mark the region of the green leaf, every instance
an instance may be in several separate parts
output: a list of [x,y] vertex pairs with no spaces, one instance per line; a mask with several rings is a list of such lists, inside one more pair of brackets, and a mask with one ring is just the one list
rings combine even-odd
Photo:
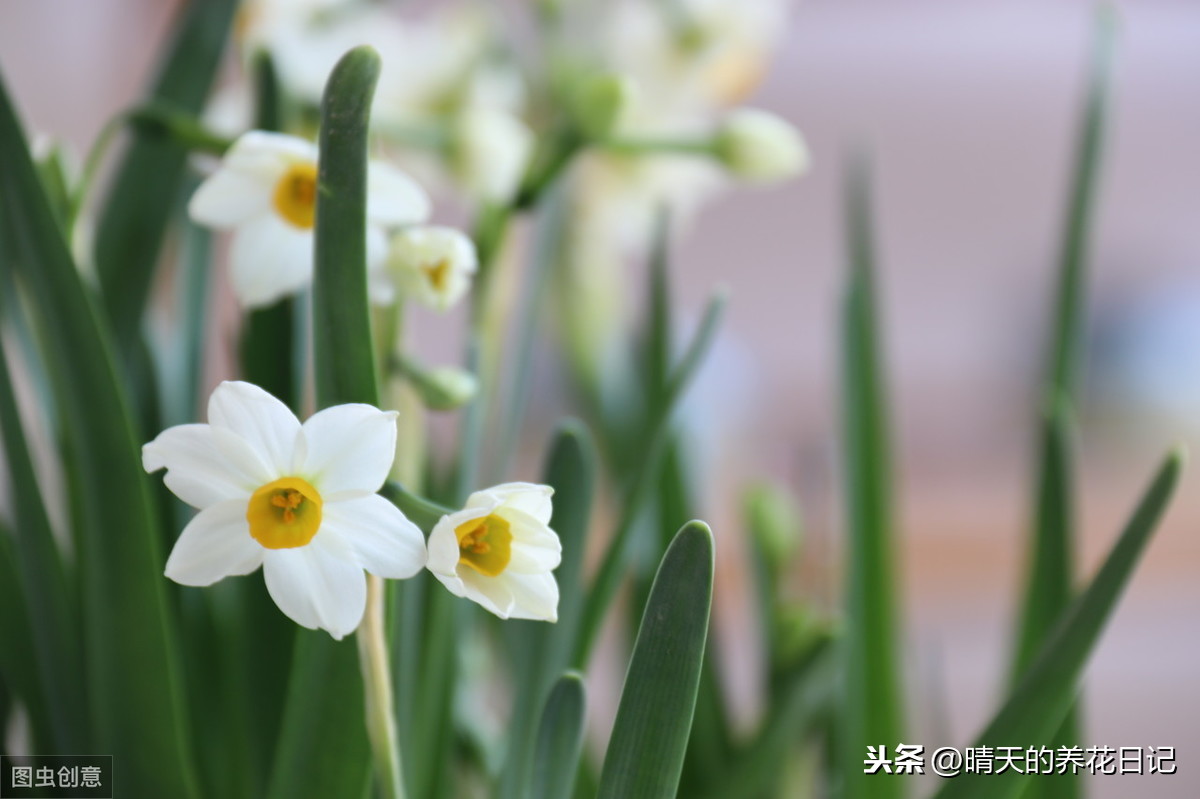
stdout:
[[607,611],[620,586],[628,560],[632,533],[637,518],[652,495],[662,458],[668,443],[672,413],[710,348],[726,302],[725,294],[717,293],[711,297],[699,326],[681,360],[671,372],[663,396],[663,400],[647,424],[642,440],[644,455],[638,460],[629,480],[629,493],[623,504],[622,513],[602,563],[585,602],[580,630],[572,660],[574,668],[585,668]]
[[663,558],[639,629],[602,771],[598,798],[603,799],[668,799],[675,797],[691,728],[707,635],[713,583],[714,553],[712,533],[703,522],[690,522],[679,531]]
[[507,735],[509,746],[500,783],[499,796],[517,799],[528,796],[530,779],[534,768],[536,713],[557,675],[561,675],[568,663],[578,632],[583,602],[583,561],[594,493],[597,455],[587,427],[575,420],[567,420],[558,427],[544,470],[544,481],[554,488],[552,527],[559,535],[562,545],[562,560],[555,574],[560,590],[557,624],[513,619],[504,625],[503,631],[514,654],[511,666],[516,692]]
[[82,678],[82,652],[79,645],[80,627],[76,611],[78,597],[68,579],[44,504],[20,418],[4,348],[0,345],[0,430],[3,440],[16,528],[16,549],[20,564],[19,587],[27,600],[33,641],[32,654],[54,734],[56,751],[82,751],[85,732],[88,726]]
[[334,642],[326,632],[301,630],[296,633],[296,643],[282,726],[267,795],[268,799],[324,799],[328,797],[363,797],[368,787],[371,765],[365,725],[362,683],[354,643],[349,641]]
[[569,671],[557,681],[546,700],[537,737],[531,795],[532,799],[570,799],[583,742],[586,707],[586,691],[581,675]]
[[[313,326],[317,403],[320,408],[351,402],[378,404],[366,290],[366,226],[367,134],[371,101],[380,70],[379,56],[369,46],[353,49],[337,63],[326,86],[322,107],[314,252]],[[281,740],[269,789],[270,799],[290,799],[303,796],[360,796],[368,785],[370,757],[365,727],[363,688],[354,643],[333,641],[324,633],[298,635]]]
[[54,732],[50,727],[53,716],[47,708],[45,695],[39,678],[37,662],[25,654],[35,650],[30,610],[21,589],[20,568],[11,531],[0,525],[0,608],[5,609],[0,615],[0,678],[11,697],[22,701],[29,716],[34,747],[47,752],[56,745]]
[[[124,357],[138,336],[165,230],[183,181],[187,164],[187,150],[170,139],[144,130],[136,130],[117,170],[99,217],[95,247],[95,263],[105,305]],[[182,113],[200,115],[221,59],[237,0],[192,0],[179,21],[170,47],[150,94],[150,101]]]
[[[1178,482],[1184,461],[1182,452],[1173,452],[1166,458],[1091,584],[1070,606],[1000,710],[976,740],[973,746],[1048,746],[1076,698],[1080,676],[1169,501]],[[945,783],[935,799],[1012,799],[1028,784],[1028,776],[1009,770],[1001,774],[965,773]]]
[[367,138],[371,99],[381,66],[378,55],[367,46],[351,50],[339,61],[328,82],[323,100],[319,147],[320,151],[315,225],[313,315],[315,373],[319,407],[354,402],[379,404],[367,294],[366,207],[368,145]]
[[47,362],[55,384],[82,496],[77,497],[83,523],[79,531],[85,646],[94,748],[114,755],[123,765],[123,777],[130,793],[141,795],[195,797],[196,781],[182,708],[177,652],[164,598],[163,555],[127,399],[118,380],[109,337],[93,299],[73,263],[61,229],[39,185],[20,126],[5,91],[0,89],[0,225],[7,250],[13,252],[17,275],[28,284],[40,320]]
[[[1037,444],[1039,459],[1034,522],[1030,539],[1028,575],[1015,642],[1011,681],[1016,684],[1071,600],[1074,542],[1072,468],[1069,434],[1069,419],[1081,365],[1087,262],[1110,83],[1113,36],[1111,10],[1102,6],[1097,18],[1090,89],[1076,146],[1076,161],[1061,248],[1057,295],[1048,345],[1043,403],[1049,404]],[[1080,794],[1080,777],[1067,773],[1030,783],[1025,799],[1072,799]],[[1054,745],[1078,745],[1074,713],[1070,713]]]
[[867,745],[892,744],[901,739],[902,720],[897,633],[898,595],[894,585],[895,559],[891,515],[890,456],[885,410],[887,406],[875,309],[874,260],[866,169],[853,169],[848,178],[847,193],[848,243],[850,264],[849,285],[843,313],[842,376],[846,482],[846,511],[849,527],[846,586],[846,632],[844,650],[842,769],[846,799],[889,799],[903,794],[903,781],[863,779],[862,758]]

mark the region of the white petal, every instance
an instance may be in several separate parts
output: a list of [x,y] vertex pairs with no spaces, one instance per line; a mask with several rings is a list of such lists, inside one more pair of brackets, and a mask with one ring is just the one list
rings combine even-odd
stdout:
[[334,534],[355,553],[360,565],[368,572],[388,579],[407,579],[419,572],[425,565],[427,556],[424,537],[418,527],[410,521],[390,502],[376,493],[363,497],[324,504],[319,536]]
[[438,572],[432,572],[435,578],[442,583],[444,587],[457,597],[467,597],[466,587],[461,579],[455,574],[448,575]]
[[513,597],[506,581],[499,578],[485,576],[467,566],[463,566],[458,575],[465,586],[465,596],[501,618],[509,618],[513,603]]
[[207,586],[227,576],[247,574],[256,569],[262,561],[263,549],[250,535],[246,514],[247,505],[245,499],[222,502],[202,510],[185,528],[176,542],[166,564],[165,573],[167,577],[183,585],[196,586]]
[[425,190],[407,174],[385,163],[372,161],[369,166],[368,181],[367,213],[370,221],[387,226],[418,224],[427,220],[431,213],[431,202]]
[[290,166],[298,161],[316,163],[318,154],[317,147],[310,141],[290,135],[257,130],[248,132],[239,138],[225,155],[221,168],[258,178],[274,189],[274,183]]
[[198,508],[204,508],[225,500],[239,498],[246,499],[261,483],[261,473],[252,453],[247,451],[244,458],[230,458],[218,447],[213,435],[213,428],[207,424],[189,424],[175,426],[163,431],[152,441],[142,446],[143,465],[148,473],[167,468],[164,482],[170,490],[186,503]]
[[269,183],[250,175],[221,168],[200,185],[189,201],[188,212],[191,219],[198,224],[214,228],[227,228],[241,224],[269,211],[273,186]]
[[336,537],[322,536],[320,531],[310,544],[301,547],[266,551],[264,557],[264,575],[269,593],[283,612],[303,627],[326,629],[336,640],[357,629],[363,615],[366,601],[366,579],[361,567],[353,560],[353,556]]
[[240,304],[247,309],[270,304],[301,289],[311,282],[313,267],[313,236],[311,230],[295,227],[272,212],[260,216],[238,228],[234,235],[230,255],[230,267],[233,288]]
[[561,561],[561,546],[556,536],[553,536],[553,544],[541,538],[536,544],[521,540],[515,536],[511,546],[510,559],[505,571],[521,574],[532,574],[547,573],[557,568]]
[[[552,514],[552,501],[553,489],[546,485],[516,482],[494,486],[476,494],[489,494],[505,506],[525,512],[542,524],[548,524]],[[471,501],[476,496],[472,494]],[[467,506],[471,506],[470,499]]]
[[512,596],[512,602],[508,617],[549,621],[557,621],[557,610],[559,599],[559,590],[553,575],[548,573],[536,574],[518,574],[505,572],[504,581]]
[[456,528],[467,521],[485,516],[487,512],[471,510],[464,510],[443,516],[434,527],[427,542],[428,554],[427,568],[441,577],[453,577],[457,572],[460,553],[456,532]]
[[227,381],[220,384],[209,399],[208,418],[211,425],[231,431],[241,437],[273,471],[273,477],[286,476],[294,471],[294,456],[301,428],[299,422],[286,405],[259,387],[242,381]]
[[302,426],[308,454],[302,472],[324,496],[353,491],[359,495],[375,493],[382,487],[394,461],[397,435],[394,411],[385,412],[367,404],[346,404],[327,408],[313,415]]

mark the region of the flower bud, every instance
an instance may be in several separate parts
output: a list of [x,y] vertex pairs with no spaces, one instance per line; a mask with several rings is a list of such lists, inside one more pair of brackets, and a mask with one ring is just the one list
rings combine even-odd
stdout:
[[478,390],[478,379],[467,371],[453,367],[437,367],[421,371],[419,375],[409,373],[425,404],[431,410],[453,410],[466,404],[474,398]]
[[477,198],[495,202],[506,202],[515,194],[523,176],[533,148],[533,137],[527,126],[515,115],[499,111],[472,109],[463,111],[452,122],[447,155],[451,171],[464,189]]
[[607,73],[590,76],[582,81],[575,95],[575,113],[577,124],[586,136],[594,140],[602,140],[612,135],[619,129],[632,101],[637,86],[630,77],[621,74]]
[[714,142],[715,152],[718,158],[735,177],[752,182],[773,182],[796,176],[807,170],[810,160],[808,149],[799,131],[789,123],[776,115],[758,109],[744,108],[731,112],[718,130]]

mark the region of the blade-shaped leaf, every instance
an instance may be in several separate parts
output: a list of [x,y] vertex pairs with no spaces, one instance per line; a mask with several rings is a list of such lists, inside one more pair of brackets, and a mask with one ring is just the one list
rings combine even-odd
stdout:
[[847,189],[848,243],[850,262],[849,287],[844,308],[842,374],[848,538],[844,653],[842,769],[845,799],[889,799],[903,794],[903,781],[864,779],[862,761],[867,745],[893,744],[901,738],[901,702],[897,637],[898,597],[894,585],[895,559],[891,513],[890,460],[885,395],[876,312],[874,260],[867,178],[864,169],[855,169],[849,176]]
[[[1016,684],[1071,599],[1073,566],[1072,470],[1068,423],[1080,370],[1088,254],[1109,91],[1113,37],[1112,11],[1102,7],[1097,18],[1091,84],[1076,146],[1076,161],[1061,247],[1057,295],[1047,356],[1044,401],[1052,406],[1038,440],[1038,478],[1034,522],[1031,532],[1028,575],[1014,650],[1011,679]],[[1079,776],[1066,773],[1030,783],[1025,799],[1072,799],[1080,794]],[[1054,743],[1065,746],[1078,745],[1075,715],[1069,713]]]
[[[349,51],[334,67],[323,98],[314,249],[313,340],[318,407],[350,402],[378,404],[368,312],[366,281],[366,222],[367,132],[371,102],[380,67],[379,55],[366,46]],[[289,799],[300,796],[361,796],[367,785],[370,759],[365,726],[363,689],[353,642],[334,642],[325,633],[298,635],[281,738],[269,791],[271,799]]]
[[537,718],[536,714],[555,678],[566,668],[577,633],[583,601],[583,559],[594,491],[596,454],[588,429],[579,421],[569,420],[558,427],[544,470],[544,481],[555,489],[551,526],[559,535],[562,545],[562,561],[554,574],[561,590],[556,624],[532,621],[508,621],[503,628],[514,655],[511,669],[516,685],[516,696],[509,724],[509,746],[500,782],[499,797],[527,797],[532,770]]
[[652,495],[662,457],[669,441],[671,416],[710,348],[726,302],[725,293],[717,292],[710,298],[699,326],[680,361],[670,373],[661,403],[647,424],[641,445],[644,453],[629,480],[629,494],[625,499],[622,513],[604,558],[586,598],[572,661],[573,668],[582,668],[586,666],[606,613],[620,586],[628,560],[633,528],[645,504]]
[[[138,129],[118,167],[100,215],[95,246],[95,261],[105,305],[123,351],[138,335],[167,223],[183,181],[187,160],[187,149],[165,137]],[[223,52],[237,0],[191,0],[181,17],[169,49],[150,94],[150,101],[192,115],[201,114]]]
[[17,275],[29,285],[43,331],[49,371],[53,374],[82,496],[78,498],[83,524],[79,532],[85,644],[94,746],[117,757],[131,794],[195,797],[196,785],[182,708],[177,653],[166,609],[158,533],[127,399],[117,378],[108,331],[71,258],[60,227],[40,187],[18,120],[5,90],[0,86],[0,219],[6,249],[14,254]]
[[586,691],[582,678],[577,673],[569,672],[557,681],[546,700],[537,737],[531,795],[532,799],[567,799],[571,797],[583,741],[586,706]]
[[690,522],[679,531],[663,558],[650,595],[632,655],[605,760],[598,795],[602,799],[666,799],[675,798],[691,727],[707,636],[713,584],[714,552],[712,533],[703,522]]
[[[1072,603],[996,716],[976,740],[973,746],[1048,746],[1075,700],[1079,678],[1176,487],[1183,465],[1183,453],[1174,451],[1162,465],[1106,559],[1086,590]],[[964,773],[945,783],[935,799],[1011,799],[1019,794],[1030,776],[1011,769],[999,774]]]
[[33,654],[46,705],[50,712],[57,751],[81,751],[88,724],[82,679],[82,653],[78,644],[80,631],[74,585],[70,586],[45,507],[19,415],[4,347],[0,345],[0,430],[2,434],[16,527],[16,549],[20,564],[19,581],[32,616],[29,620],[33,639]]

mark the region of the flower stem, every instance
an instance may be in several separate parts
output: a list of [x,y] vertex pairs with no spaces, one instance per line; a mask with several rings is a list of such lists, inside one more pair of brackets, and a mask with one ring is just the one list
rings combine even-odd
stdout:
[[390,673],[388,647],[383,625],[384,593],[383,579],[374,575],[367,575],[367,601],[365,615],[357,636],[360,662],[363,675],[368,737],[372,750],[379,794],[384,799],[404,799],[405,795]]

